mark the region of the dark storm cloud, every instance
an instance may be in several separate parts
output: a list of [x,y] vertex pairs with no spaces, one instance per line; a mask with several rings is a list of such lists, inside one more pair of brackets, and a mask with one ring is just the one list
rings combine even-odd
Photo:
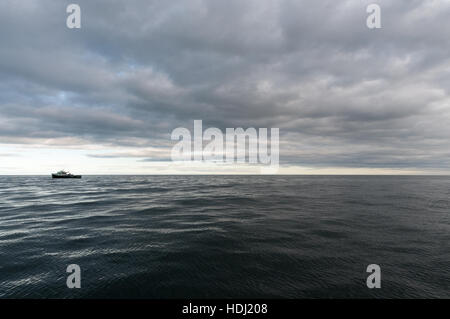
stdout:
[[110,145],[170,148],[170,132],[177,126],[191,127],[193,119],[203,119],[205,127],[279,127],[281,135],[280,160],[285,163],[316,166],[419,168],[449,168],[450,72],[450,40],[450,1],[378,1],[382,9],[382,29],[370,30],[365,26],[367,1],[243,1],[239,0],[167,1],[85,1],[78,0],[82,10],[82,29],[70,30],[65,27],[67,1],[1,1],[0,9],[0,137],[4,143],[30,143],[43,138],[77,138]]

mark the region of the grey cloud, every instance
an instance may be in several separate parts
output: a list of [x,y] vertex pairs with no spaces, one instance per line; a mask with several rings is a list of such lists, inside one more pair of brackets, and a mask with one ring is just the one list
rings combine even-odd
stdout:
[[419,168],[449,168],[450,100],[449,96],[450,46],[449,1],[378,1],[382,9],[382,30],[368,30],[365,25],[367,1],[263,1],[160,1],[78,0],[82,10],[82,29],[70,30],[65,27],[65,2],[43,1],[36,2],[2,1],[0,11],[0,138],[4,142],[32,143],[42,138],[80,138],[111,146],[158,147],[165,152],[170,148],[170,132],[178,126],[191,127],[193,119],[204,119],[204,127],[279,127],[281,135],[281,159],[283,163],[317,166]]

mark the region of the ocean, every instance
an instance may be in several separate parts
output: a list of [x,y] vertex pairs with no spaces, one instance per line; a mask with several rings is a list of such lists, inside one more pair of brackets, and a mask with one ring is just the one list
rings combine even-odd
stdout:
[[[1,176],[0,184],[0,298],[300,298],[450,298],[450,177],[412,176],[85,176],[80,180],[63,179],[54,181],[48,176]],[[381,289],[369,289],[366,284],[367,268],[372,263],[381,267]],[[68,289],[66,267],[75,263],[81,268],[81,289]]]

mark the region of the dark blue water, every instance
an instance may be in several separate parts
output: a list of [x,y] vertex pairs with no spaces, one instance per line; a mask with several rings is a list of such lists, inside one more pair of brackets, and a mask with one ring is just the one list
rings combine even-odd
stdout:
[[[280,298],[309,298],[386,297],[391,298],[450,297],[450,177],[237,176],[84,176],[82,180],[53,180],[48,177],[6,177],[0,177],[0,297],[49,298],[245,298],[267,297]],[[366,267],[370,264],[380,264],[382,289],[368,289],[366,285]],[[81,289],[67,289],[66,284],[66,266],[77,263],[81,268]]]

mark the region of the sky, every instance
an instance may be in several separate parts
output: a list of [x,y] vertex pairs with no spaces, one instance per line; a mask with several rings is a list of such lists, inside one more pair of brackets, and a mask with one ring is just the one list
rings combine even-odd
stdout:
[[[64,168],[80,174],[250,174],[259,172],[257,165],[243,164],[175,163],[170,156],[175,141],[171,140],[171,132],[178,127],[192,128],[195,120],[202,120],[204,128],[279,128],[280,174],[450,174],[450,0],[345,1],[311,0],[185,0],[181,1],[123,0],[22,1],[2,0],[0,5],[0,174],[49,174]],[[381,7],[381,29],[368,29],[366,6],[375,2]],[[66,8],[72,2],[81,7],[81,29],[68,29]]]

